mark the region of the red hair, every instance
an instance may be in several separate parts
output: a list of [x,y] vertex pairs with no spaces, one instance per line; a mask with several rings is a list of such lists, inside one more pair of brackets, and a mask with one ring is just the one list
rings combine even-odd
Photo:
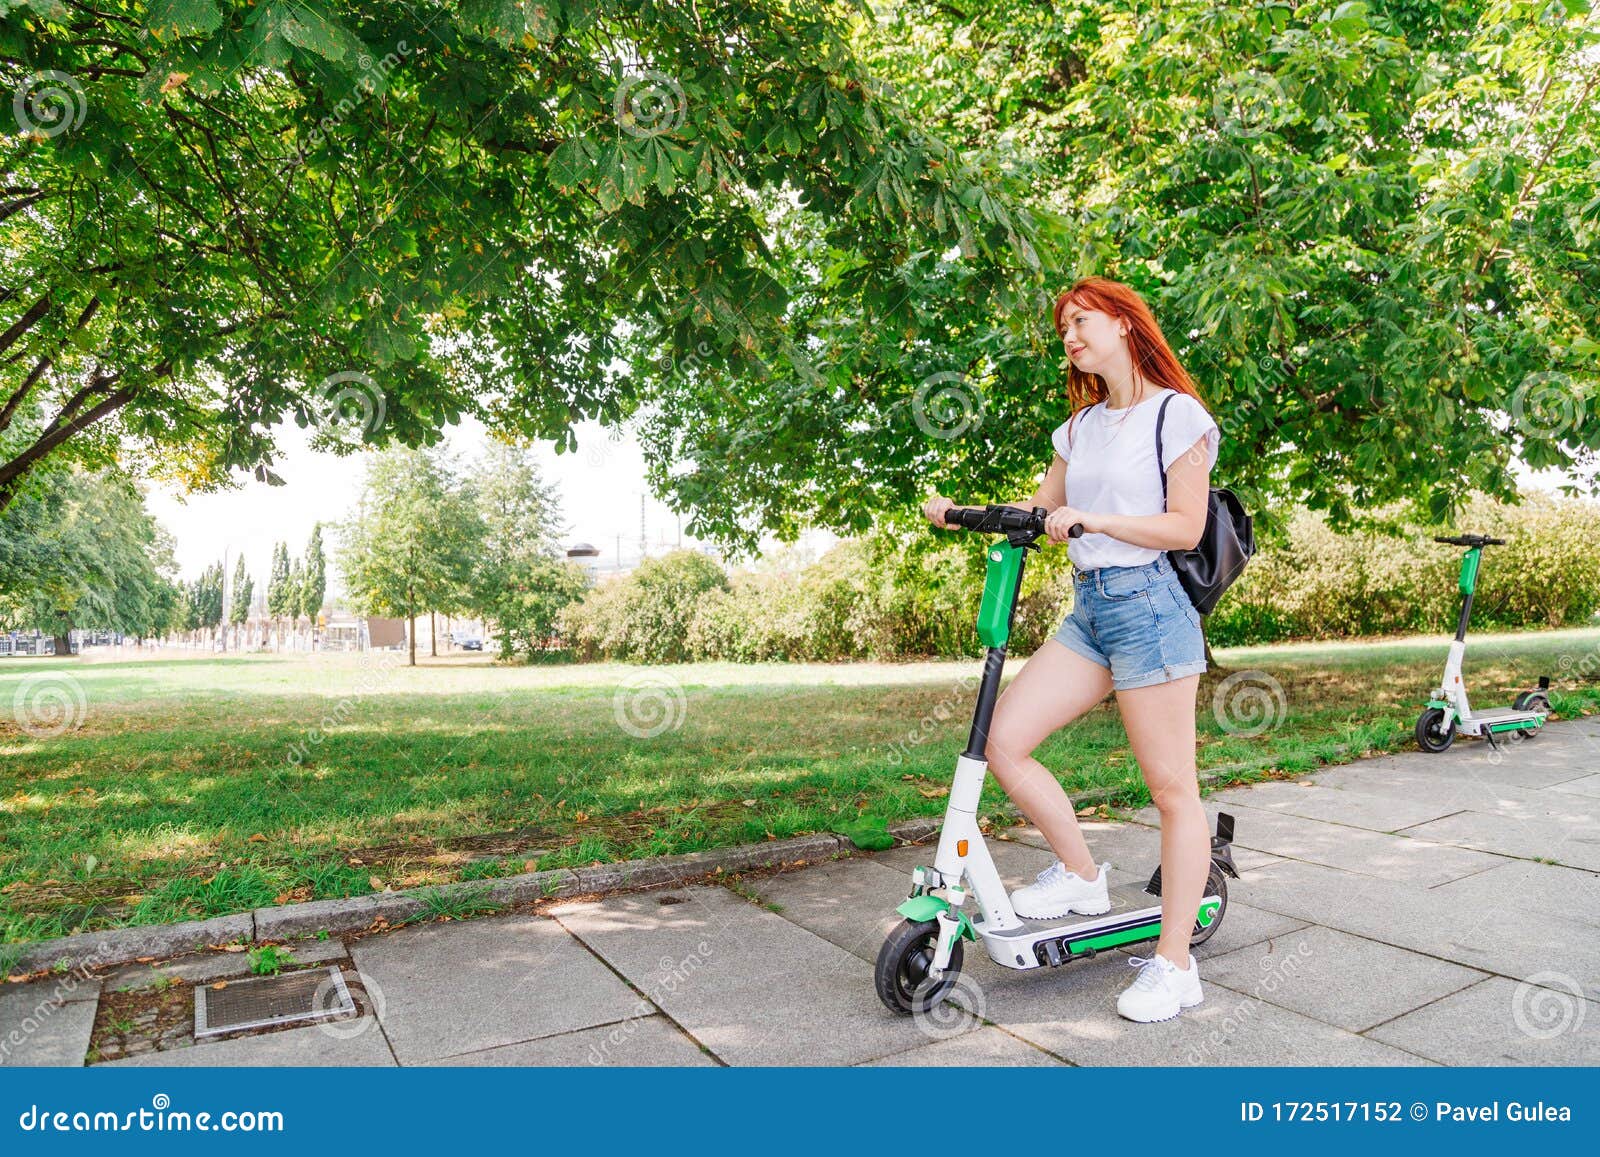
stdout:
[[[1059,337],[1064,337],[1063,317],[1069,308],[1080,307],[1105,313],[1126,324],[1129,350],[1136,374],[1158,388],[1165,387],[1189,395],[1204,404],[1191,378],[1179,363],[1149,308],[1139,294],[1127,285],[1101,277],[1086,277],[1058,296],[1054,306],[1053,321]],[[1086,373],[1073,364],[1069,369],[1068,393],[1073,412],[1109,398],[1108,386],[1098,374]]]

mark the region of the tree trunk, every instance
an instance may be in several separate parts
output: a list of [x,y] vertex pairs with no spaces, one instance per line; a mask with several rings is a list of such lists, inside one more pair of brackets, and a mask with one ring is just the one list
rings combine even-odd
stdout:
[[414,667],[416,665],[415,660],[416,649],[415,632],[415,625],[416,619],[413,613],[409,618],[408,640],[409,652],[409,665]]
[[71,657],[71,652],[70,635],[64,634],[58,634],[53,636],[55,652],[56,657]]
[[430,611],[430,651],[431,657],[438,657],[437,642],[437,620],[435,612]]

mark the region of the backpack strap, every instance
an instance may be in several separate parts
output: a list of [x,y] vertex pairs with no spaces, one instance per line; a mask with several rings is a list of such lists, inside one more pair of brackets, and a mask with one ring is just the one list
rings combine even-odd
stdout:
[[1167,504],[1167,481],[1165,471],[1162,464],[1162,430],[1166,408],[1174,396],[1170,395],[1163,402],[1158,411],[1158,416],[1155,428],[1156,452],[1156,463],[1161,482],[1163,501],[1164,512]]

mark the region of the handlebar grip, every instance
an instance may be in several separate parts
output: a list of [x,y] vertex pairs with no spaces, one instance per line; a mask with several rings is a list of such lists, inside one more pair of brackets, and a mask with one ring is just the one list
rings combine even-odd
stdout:
[[1074,539],[1082,537],[1084,533],[1084,527],[1080,522],[1072,526],[1068,532],[1068,537]]

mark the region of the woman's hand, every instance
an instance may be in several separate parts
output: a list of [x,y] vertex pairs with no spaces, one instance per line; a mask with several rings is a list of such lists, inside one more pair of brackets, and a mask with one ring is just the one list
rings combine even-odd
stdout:
[[951,498],[936,495],[928,500],[924,505],[923,510],[924,515],[934,526],[942,529],[947,527],[944,517],[945,512],[957,505]]
[[1073,525],[1081,523],[1085,533],[1098,532],[1098,521],[1095,515],[1064,505],[1057,508],[1047,515],[1044,525],[1046,535],[1052,543],[1063,543],[1069,541],[1069,531]]

